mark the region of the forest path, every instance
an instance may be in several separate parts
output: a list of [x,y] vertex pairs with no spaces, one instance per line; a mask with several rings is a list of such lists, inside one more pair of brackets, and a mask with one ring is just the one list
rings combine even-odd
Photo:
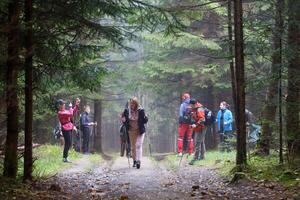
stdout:
[[178,166],[169,170],[166,163],[157,161],[153,158],[147,157],[142,157],[142,164],[140,169],[129,167],[127,158],[123,157],[119,157],[114,160],[108,161],[102,161],[96,164],[91,162],[87,155],[81,159],[73,163],[72,167],[59,174],[51,179],[46,181],[43,188],[48,188],[47,194],[43,199],[82,199],[175,199],[275,199],[293,199],[293,194],[288,192],[278,185],[273,183],[266,182],[261,182],[243,181],[237,184],[232,185],[218,175],[215,169],[204,167],[206,166],[190,166],[185,157],[179,166],[180,159],[178,157]]

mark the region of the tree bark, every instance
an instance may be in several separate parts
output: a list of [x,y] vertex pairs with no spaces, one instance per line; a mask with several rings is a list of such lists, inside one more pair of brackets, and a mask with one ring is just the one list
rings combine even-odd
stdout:
[[19,25],[20,9],[18,0],[10,1],[8,9],[8,24],[9,26],[7,34],[8,42],[7,51],[8,49],[7,58],[7,63],[6,86],[6,96],[7,110],[7,133],[5,150],[4,169],[3,175],[12,178],[16,178],[18,166],[17,165],[18,162],[17,157],[17,150],[19,125],[18,112],[18,84],[17,84],[19,65],[19,47],[20,43],[19,34]]
[[290,156],[300,155],[300,131],[299,118],[300,108],[299,104],[300,100],[300,76],[299,78],[300,70],[300,17],[300,11],[299,13],[300,5],[300,1],[296,0],[289,0],[288,3],[288,43],[289,47],[288,67],[288,82],[286,106],[286,122],[287,138],[287,142],[288,152]]
[[33,101],[32,99],[33,95],[32,91],[33,75],[33,40],[32,33],[33,35],[32,28],[32,0],[25,0],[25,21],[26,25],[25,46],[26,50],[25,67],[25,141],[24,164],[24,175],[23,180],[32,180],[32,168],[33,164],[32,153],[32,134],[33,112]]
[[282,41],[281,42],[283,27],[283,21],[282,10],[284,6],[284,0],[277,0],[276,4],[275,17],[275,28],[273,34],[273,45],[274,49],[272,57],[272,61],[271,78],[272,78],[269,83],[265,104],[262,114],[263,118],[261,142],[259,144],[259,153],[263,155],[270,155],[270,143],[272,136],[272,126],[274,126],[277,106],[277,101],[279,78],[279,72],[281,67],[282,59],[281,51]]
[[275,26],[276,26],[275,30],[278,31],[278,66],[278,107],[279,111],[278,115],[279,119],[279,161],[282,165],[283,161],[283,126],[282,117],[283,119],[282,112],[282,67],[283,69],[282,62],[282,39],[284,32],[284,16],[283,12],[285,7],[285,1],[283,0],[277,0],[276,5],[276,13],[275,20],[276,18]]
[[235,107],[237,118],[236,124],[237,130],[237,150],[236,163],[240,170],[242,170],[243,166],[247,164],[246,149],[246,137],[245,114],[245,89],[244,66],[244,54],[243,45],[244,47],[243,40],[243,19],[242,0],[234,0],[234,27],[235,49],[235,61],[236,83],[236,90],[237,94],[236,103],[236,109]]
[[94,118],[97,123],[97,126],[95,127],[96,131],[95,135],[94,133],[94,138],[93,149],[100,153],[103,153],[102,144],[102,101],[100,100],[95,100],[94,103]]
[[[231,75],[232,95],[234,106],[235,109],[236,107],[236,97],[236,77],[235,73],[233,57],[234,57],[233,39],[232,21],[232,0],[228,0],[228,10],[227,8],[228,14],[227,12],[228,18],[228,42],[229,50],[228,48],[229,53],[230,61],[229,59],[230,69]],[[235,115],[235,122],[236,120],[236,116],[238,115]],[[236,113],[236,109],[234,112]]]

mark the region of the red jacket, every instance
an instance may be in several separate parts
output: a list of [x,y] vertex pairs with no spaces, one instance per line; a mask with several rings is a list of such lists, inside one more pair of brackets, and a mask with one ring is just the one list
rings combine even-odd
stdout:
[[195,122],[194,124],[197,126],[193,129],[196,132],[202,131],[200,130],[204,128],[205,117],[205,113],[204,108],[198,101],[195,105],[195,108],[192,109],[192,117]]
[[78,106],[74,105],[76,106],[73,108],[68,109],[70,110],[60,110],[58,113],[58,117],[61,124],[62,130],[67,131],[73,130],[74,125],[72,124],[71,119],[72,115],[78,111]]

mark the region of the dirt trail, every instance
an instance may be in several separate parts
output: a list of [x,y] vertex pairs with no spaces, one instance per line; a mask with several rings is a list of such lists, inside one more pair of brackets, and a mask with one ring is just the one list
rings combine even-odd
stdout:
[[176,170],[169,170],[162,162],[158,162],[148,157],[143,157],[141,169],[129,167],[127,158],[120,157],[113,161],[104,161],[94,166],[89,160],[87,155],[80,160],[74,163],[74,166],[51,179],[46,181],[44,187],[48,188],[47,196],[42,199],[131,199],[227,199],[293,199],[293,195],[274,183],[245,181],[235,185],[230,185],[218,175],[214,169],[203,167],[196,167],[188,165],[187,160],[183,159],[181,167]]

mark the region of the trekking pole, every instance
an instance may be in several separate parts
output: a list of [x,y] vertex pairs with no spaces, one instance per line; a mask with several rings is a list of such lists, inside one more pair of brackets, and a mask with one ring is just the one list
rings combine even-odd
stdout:
[[179,166],[180,168],[182,160],[184,156],[184,154],[183,152],[181,158],[180,156]]

